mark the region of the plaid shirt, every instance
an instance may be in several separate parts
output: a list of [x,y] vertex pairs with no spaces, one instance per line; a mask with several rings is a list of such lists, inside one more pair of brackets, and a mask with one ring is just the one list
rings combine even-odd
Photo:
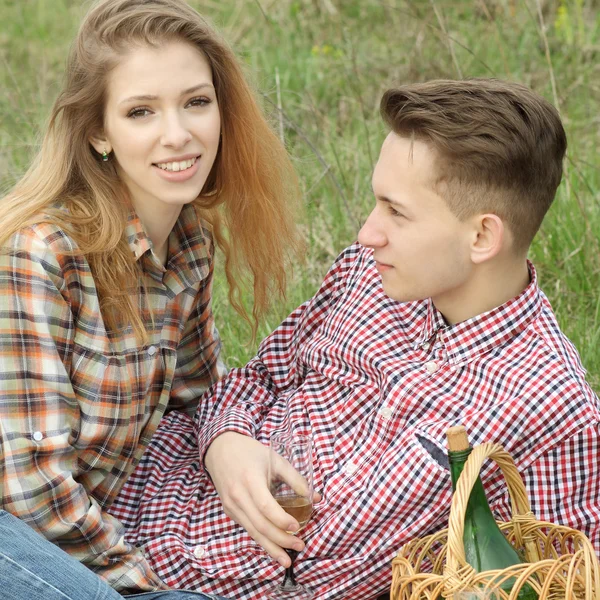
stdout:
[[149,590],[166,587],[152,572],[140,551],[125,543],[123,526],[105,511],[140,458],[166,409],[173,407],[195,412],[199,397],[224,371],[218,359],[220,346],[210,307],[213,245],[210,230],[191,205],[184,209],[169,239],[171,256],[166,269],[157,261],[138,217],[132,213],[126,229],[129,244],[141,267],[146,296],[137,298],[148,329],[149,345],[141,346],[131,331],[108,335],[99,308],[99,300],[89,266],[66,231],[44,221],[15,233],[0,256],[0,440],[0,507],[17,516],[106,579],[116,589],[136,588]]
[[[272,431],[285,427],[315,436],[315,488],[324,494],[302,534],[306,547],[296,561],[296,578],[314,589],[318,599],[371,599],[391,585],[391,561],[403,543],[447,526],[451,496],[450,474],[444,464],[446,428],[464,423],[473,444],[499,440],[512,455],[525,479],[533,509],[539,517],[584,530],[600,550],[600,405],[587,383],[576,350],[561,333],[547,299],[538,288],[534,268],[530,265],[531,283],[518,297],[491,311],[450,327],[430,301],[399,303],[385,296],[370,251],[354,244],[339,257],[316,295],[294,312],[261,344],[257,356],[244,368],[234,370],[203,398],[194,424],[187,416],[173,413],[164,419],[135,473],[126,484],[112,509],[126,524],[130,541],[141,546],[154,570],[168,585],[206,591],[237,598],[264,598],[266,588],[282,578],[282,570],[256,543],[224,514],[218,496],[198,458],[217,435],[230,430],[253,436],[266,444]],[[510,517],[507,489],[498,469],[490,463],[481,473],[491,506],[502,520]]]

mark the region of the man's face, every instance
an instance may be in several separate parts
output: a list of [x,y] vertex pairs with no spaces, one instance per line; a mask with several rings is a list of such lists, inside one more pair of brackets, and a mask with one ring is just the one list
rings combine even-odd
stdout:
[[377,203],[359,233],[358,240],[362,245],[372,248],[385,293],[397,301],[410,301],[431,298],[439,311],[452,310],[468,293],[469,278],[472,273],[473,265],[470,259],[470,244],[474,235],[470,220],[461,221],[452,213],[445,202],[433,189],[436,172],[435,153],[426,143],[401,137],[391,132],[384,142],[371,182]]

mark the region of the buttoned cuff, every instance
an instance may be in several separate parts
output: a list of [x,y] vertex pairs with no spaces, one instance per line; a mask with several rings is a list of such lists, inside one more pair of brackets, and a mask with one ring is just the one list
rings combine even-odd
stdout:
[[239,408],[232,408],[212,419],[204,426],[199,429],[198,436],[198,447],[202,466],[204,466],[204,457],[209,447],[216,437],[226,432],[233,432],[242,434],[250,437],[254,437],[256,432],[256,427],[248,413]]

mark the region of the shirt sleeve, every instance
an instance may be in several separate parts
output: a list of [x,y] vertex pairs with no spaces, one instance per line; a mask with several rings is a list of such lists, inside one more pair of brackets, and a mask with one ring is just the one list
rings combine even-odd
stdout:
[[226,374],[227,370],[221,358],[221,342],[218,331],[215,326],[212,308],[212,296],[214,263],[211,259],[209,273],[202,282],[194,303],[194,306],[186,323],[177,352],[177,365],[170,397],[169,408],[183,411],[193,417],[201,397],[211,385],[219,380]]
[[[153,590],[165,587],[151,570],[142,554],[124,541],[124,529],[118,520],[107,514],[78,481],[81,471],[75,432],[79,430],[78,402],[69,377],[74,335],[76,328],[61,264],[42,239],[33,230],[25,230],[16,236],[14,246],[0,254],[0,286],[2,301],[0,309],[0,452],[0,507],[21,519],[102,577],[117,590],[132,589]],[[68,257],[71,268],[78,264],[75,257]]]
[[348,274],[363,249],[356,243],[344,251],[333,264],[320,288],[313,297],[290,314],[277,329],[260,344],[257,354],[245,367],[231,370],[227,376],[207,392],[199,406],[196,416],[200,454],[202,459],[213,440],[226,431],[231,431],[254,436],[260,427],[265,416],[276,402],[297,388],[305,378],[298,356],[299,350],[323,321],[340,295],[344,291]]

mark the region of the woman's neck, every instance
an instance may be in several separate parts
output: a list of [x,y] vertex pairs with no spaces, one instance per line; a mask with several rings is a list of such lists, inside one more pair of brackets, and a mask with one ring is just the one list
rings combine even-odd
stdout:
[[168,257],[169,236],[181,212],[181,206],[167,206],[164,210],[158,211],[151,211],[136,207],[136,211],[153,246],[153,251],[161,263],[161,264],[166,265]]

